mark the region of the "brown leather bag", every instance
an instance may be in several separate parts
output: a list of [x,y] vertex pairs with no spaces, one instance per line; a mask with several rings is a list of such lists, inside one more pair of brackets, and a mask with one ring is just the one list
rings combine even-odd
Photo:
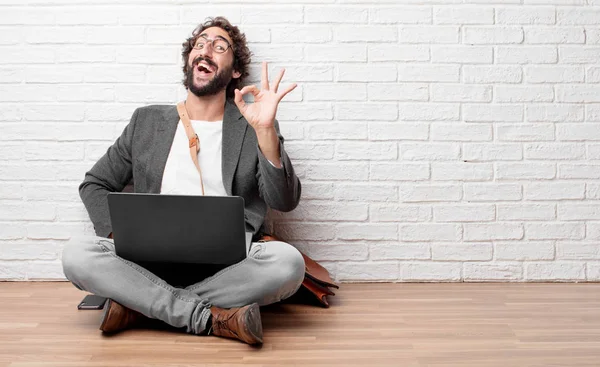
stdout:
[[[300,251],[305,261],[305,276],[302,285],[308,292],[316,297],[320,304],[326,307],[330,306],[326,296],[333,296],[336,294],[328,287],[339,289],[339,286],[332,280],[328,271],[322,266]],[[281,241],[281,240],[271,235],[263,235],[258,242]]]

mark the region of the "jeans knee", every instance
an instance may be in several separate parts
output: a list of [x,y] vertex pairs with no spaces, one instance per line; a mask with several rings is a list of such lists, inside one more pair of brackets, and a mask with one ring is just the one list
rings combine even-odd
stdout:
[[281,243],[277,251],[277,258],[276,262],[278,271],[275,273],[280,276],[277,280],[281,287],[287,291],[285,297],[288,297],[295,293],[301,285],[304,279],[305,273],[305,263],[302,254],[294,247],[286,243]]
[[290,273],[291,273],[291,279],[294,279],[297,284],[296,290],[298,288],[304,279],[305,273],[305,262],[303,257],[301,253],[295,248],[294,249],[293,253],[288,260]]
[[91,253],[93,243],[79,239],[70,239],[65,245],[62,252],[62,260],[63,272],[67,279],[74,283],[77,287],[81,289],[77,284],[82,280],[85,279],[90,268],[89,260]]

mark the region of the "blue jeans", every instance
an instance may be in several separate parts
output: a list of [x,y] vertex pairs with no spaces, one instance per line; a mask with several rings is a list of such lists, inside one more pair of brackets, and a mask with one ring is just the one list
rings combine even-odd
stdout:
[[124,259],[116,255],[113,240],[100,237],[89,236],[74,238],[65,245],[62,256],[63,270],[66,277],[78,288],[100,296],[110,298],[131,309],[137,311],[150,318],[161,320],[174,327],[185,328],[189,333],[200,334],[205,330],[212,305],[223,308],[241,307],[255,302],[262,306],[280,301],[293,295],[300,287],[304,278],[305,266],[303,258],[299,251],[285,242],[253,242],[246,258],[238,263],[225,268],[197,283],[181,288],[171,285],[144,267]]

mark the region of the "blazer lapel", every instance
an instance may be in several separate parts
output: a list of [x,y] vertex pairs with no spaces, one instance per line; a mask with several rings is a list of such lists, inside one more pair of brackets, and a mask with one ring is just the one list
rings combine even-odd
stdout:
[[239,160],[242,144],[246,131],[248,125],[237,107],[233,102],[228,100],[226,103],[223,121],[222,146],[222,170],[224,187],[228,195],[232,196],[232,187],[234,174]]
[[154,146],[154,150],[149,162],[148,177],[147,186],[148,184],[148,191],[152,193],[160,193],[163,175],[169,153],[172,145],[179,120],[179,115],[176,109],[176,106],[171,106],[163,113],[162,120],[157,122],[157,128],[153,144]]

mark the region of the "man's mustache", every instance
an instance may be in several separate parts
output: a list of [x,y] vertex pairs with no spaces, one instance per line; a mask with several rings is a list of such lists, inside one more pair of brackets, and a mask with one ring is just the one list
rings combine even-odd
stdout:
[[209,59],[202,56],[197,56],[193,61],[192,65],[193,69],[195,67],[202,61],[206,62],[208,65],[213,66],[216,70],[217,68],[217,64],[213,61]]

